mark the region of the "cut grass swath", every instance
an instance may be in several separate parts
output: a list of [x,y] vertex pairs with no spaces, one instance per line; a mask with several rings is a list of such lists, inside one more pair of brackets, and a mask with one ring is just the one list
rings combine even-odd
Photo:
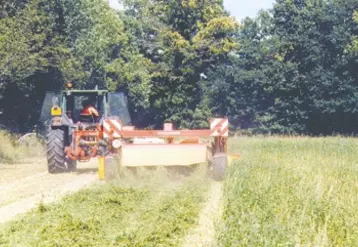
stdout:
[[149,171],[147,174],[138,178],[115,182],[84,190],[65,198],[61,203],[47,206],[42,204],[34,211],[26,215],[17,221],[11,222],[0,228],[0,246],[133,246],[180,246],[184,235],[197,221],[197,216],[201,209],[201,205],[204,201],[207,188],[206,178],[200,178],[202,174],[198,176],[194,175],[189,177],[171,176],[161,172]]

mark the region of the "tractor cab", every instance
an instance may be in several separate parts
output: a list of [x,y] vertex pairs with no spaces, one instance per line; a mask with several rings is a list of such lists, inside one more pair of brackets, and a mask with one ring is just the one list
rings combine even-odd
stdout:
[[[131,124],[131,119],[128,108],[127,97],[123,92],[110,92],[106,90],[99,90],[95,89],[91,90],[80,90],[69,88],[67,88],[60,92],[47,92],[44,99],[38,126],[38,131],[40,134],[45,136],[49,127],[58,126],[66,128],[70,128],[80,122],[93,124],[101,122],[103,119],[112,118],[119,118],[123,124]],[[84,102],[87,102],[97,110],[99,114],[98,118],[87,117],[81,116],[81,112],[84,108]]]
[[[75,124],[79,122],[86,123],[95,123],[99,122],[101,118],[105,118],[108,117],[108,111],[107,102],[108,92],[104,90],[69,90],[62,94],[62,109],[65,115]],[[98,111],[99,115],[97,118],[93,116],[89,115],[81,114],[88,105],[94,108]]]

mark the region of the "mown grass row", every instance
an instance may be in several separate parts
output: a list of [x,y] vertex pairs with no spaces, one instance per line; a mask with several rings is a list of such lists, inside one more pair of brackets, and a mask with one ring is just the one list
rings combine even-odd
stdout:
[[79,192],[67,197],[58,204],[47,206],[42,204],[34,211],[17,220],[0,227],[0,246],[129,246],[133,247],[142,246],[180,246],[184,235],[186,235],[189,228],[197,222],[198,214],[205,199],[205,192],[207,188],[207,179],[201,170],[187,178],[180,175],[171,175],[164,171],[159,171],[142,172],[134,178],[127,175],[126,179],[97,186]]
[[231,150],[240,152],[242,158],[231,167],[227,179],[224,184],[224,211],[222,223],[218,228],[218,246],[358,246],[358,139],[334,138],[255,138],[239,138],[232,143]]

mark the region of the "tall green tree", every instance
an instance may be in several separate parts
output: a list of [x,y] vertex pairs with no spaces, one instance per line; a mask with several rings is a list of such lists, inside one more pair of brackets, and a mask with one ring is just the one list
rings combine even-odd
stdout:
[[129,42],[129,35],[125,29],[123,19],[119,18],[115,11],[109,7],[107,2],[100,0],[85,0],[75,1],[63,0],[62,5],[64,20],[67,45],[72,51],[71,55],[75,59],[67,59],[61,68],[66,75],[66,79],[79,81],[79,86],[86,88],[93,88],[97,85],[101,87],[114,91],[122,89],[127,91],[130,100],[133,107],[142,108],[148,107],[150,88],[150,76],[147,71],[148,61],[139,53],[138,48]]
[[271,41],[267,39],[271,27],[272,21],[268,12],[262,11],[255,19],[247,18],[243,21],[239,31],[236,37],[239,47],[228,56],[227,60],[211,68],[206,71],[207,78],[203,82],[205,90],[205,94],[208,100],[208,104],[214,115],[222,115],[229,116],[232,127],[242,129],[250,129],[259,128],[261,123],[260,117],[265,113],[272,100],[269,93],[265,91],[265,79],[264,70],[266,65],[270,62],[273,57],[269,48]]
[[268,14],[264,12],[254,19],[246,19],[238,33],[239,48],[225,63],[209,71],[208,85],[207,90],[213,111],[227,114],[236,127],[243,128],[252,128],[260,132],[283,133],[310,133],[315,134],[348,133],[357,132],[357,118],[356,114],[357,102],[357,67],[356,44],[357,26],[354,22],[354,12],[357,8],[357,1],[308,1],[288,1],[278,0]]
[[58,34],[57,15],[55,10],[57,2],[53,1],[32,0],[34,1],[16,1],[12,4],[5,5],[2,11],[2,15],[6,16],[0,20],[0,29],[2,34],[0,40],[0,78],[2,93],[1,103],[4,113],[5,118],[9,120],[11,125],[19,124],[24,125],[36,112],[36,108],[35,104],[41,90],[37,86],[46,82],[43,80],[47,74],[53,74],[53,79],[47,82],[48,86],[55,88],[55,83],[59,78],[56,74],[56,68],[59,63],[62,54],[69,51],[63,45],[63,41],[62,36]]
[[96,85],[114,90],[121,88],[127,91],[132,103],[137,107],[147,107],[149,101],[150,77],[146,70],[147,60],[137,51],[137,47],[130,44],[123,22],[109,6],[107,2],[100,0],[81,0],[77,1],[57,0],[31,0],[27,1],[19,1],[3,6],[1,12],[4,17],[0,21],[0,29],[2,34],[0,38],[0,64],[1,100],[0,105],[4,112],[4,119],[14,120],[10,124],[19,123],[25,132],[25,123],[36,124],[45,90],[60,90],[66,80],[73,81],[77,88],[92,88]]
[[[189,1],[158,1],[133,0],[124,1],[127,15],[129,16],[129,28],[144,55],[152,62],[152,73],[151,110],[147,112],[145,122],[154,126],[160,125],[167,120],[173,121],[182,127],[202,127],[207,125],[207,119],[210,115],[210,111],[202,102],[203,94],[200,88],[200,75],[209,67],[224,60],[228,53],[235,48],[236,42],[233,38],[237,30],[237,23],[227,15],[224,10],[222,1],[193,0]],[[136,22],[132,19],[141,20]]]
[[357,5],[356,1],[347,2],[343,1],[310,1],[278,1],[273,9],[274,24],[272,33],[279,41],[277,48],[278,56],[282,62],[280,66],[272,66],[266,73],[274,93],[275,103],[268,112],[272,117],[267,124],[276,125],[281,130],[285,132],[316,133],[326,133],[352,131],[356,130],[353,123],[357,121],[352,106],[356,105],[357,101],[356,92],[356,78],[352,77],[350,70],[351,59],[345,55],[345,47],[351,42],[353,35],[352,14]]

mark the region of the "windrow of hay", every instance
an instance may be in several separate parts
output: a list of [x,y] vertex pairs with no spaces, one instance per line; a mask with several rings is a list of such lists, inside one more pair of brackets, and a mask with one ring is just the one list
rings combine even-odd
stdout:
[[208,187],[208,179],[204,170],[199,169],[190,175],[186,176],[174,173],[165,169],[151,170],[140,169],[136,174],[129,173],[121,179],[88,188],[65,198],[57,204],[47,205],[42,204],[35,210],[25,215],[17,221],[7,223],[0,227],[0,246],[129,246],[133,247],[140,246],[181,246],[184,237],[190,229],[197,223],[198,215],[202,208]]

